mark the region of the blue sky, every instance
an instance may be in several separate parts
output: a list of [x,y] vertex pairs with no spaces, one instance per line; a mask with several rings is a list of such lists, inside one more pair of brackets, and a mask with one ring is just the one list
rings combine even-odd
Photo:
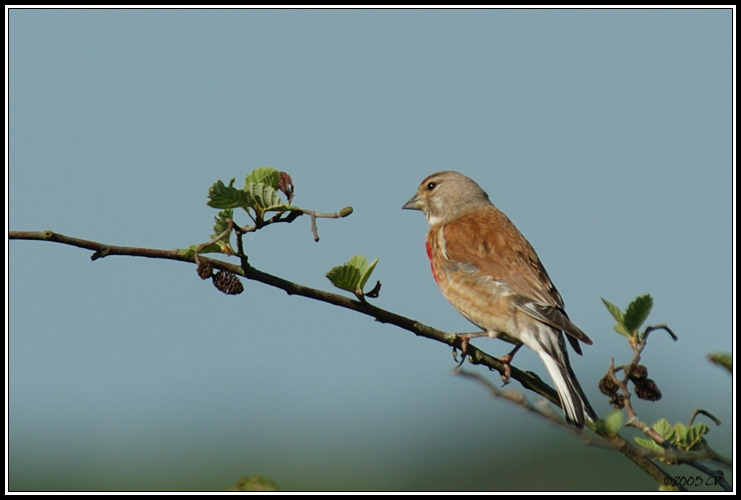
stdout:
[[[400,210],[426,175],[453,168],[475,179],[532,243],[565,300],[570,317],[595,340],[572,364],[598,414],[609,408],[596,386],[611,359],[629,362],[630,351],[600,301],[601,296],[623,307],[638,294],[651,293],[656,304],[648,322],[670,324],[680,341],[655,333],[643,359],[665,396],[659,403],[638,403],[639,416],[650,423],[662,417],[685,423],[696,406],[715,413],[725,424],[709,433],[709,443],[725,454],[732,453],[732,378],[704,360],[709,352],[733,350],[734,191],[732,10],[10,10],[8,14],[8,223],[11,230],[50,230],[105,243],[170,249],[208,240],[215,211],[205,205],[208,187],[217,180],[241,179],[252,169],[268,165],[293,175],[296,205],[329,213],[350,204],[356,211],[344,220],[319,220],[320,242],[313,242],[307,218],[265,229],[245,239],[251,263],[257,268],[309,286],[331,289],[323,273],[357,253],[380,260],[373,277],[384,284],[375,304],[447,331],[470,331],[471,327],[444,299],[431,279],[423,245],[426,223],[420,214]],[[49,243],[13,241],[8,246],[9,482],[10,489],[225,489],[243,476],[261,474],[288,490],[383,489],[399,490],[654,489],[654,485],[622,456],[581,441],[454,375],[450,349],[363,316],[247,281],[242,296],[226,297],[198,278],[192,265],[118,256],[90,262],[90,252]],[[535,353],[521,351],[514,364],[548,377]],[[496,356],[508,352],[508,344],[484,338],[473,343]]]

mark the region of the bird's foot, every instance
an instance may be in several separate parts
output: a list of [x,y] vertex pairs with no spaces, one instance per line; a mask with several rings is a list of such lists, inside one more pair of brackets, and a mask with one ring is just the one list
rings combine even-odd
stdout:
[[504,366],[504,370],[501,374],[503,385],[507,385],[509,383],[511,375],[511,363],[517,351],[521,348],[523,344],[519,344],[509,353],[503,356],[497,358]]
[[458,366],[461,366],[465,360],[468,354],[468,347],[471,339],[477,337],[488,336],[487,332],[475,332],[477,333],[462,334],[458,334],[458,336],[461,340],[461,344],[460,348],[461,354],[461,358],[458,362],[458,348],[454,346],[453,349],[453,357],[455,361],[459,363]]

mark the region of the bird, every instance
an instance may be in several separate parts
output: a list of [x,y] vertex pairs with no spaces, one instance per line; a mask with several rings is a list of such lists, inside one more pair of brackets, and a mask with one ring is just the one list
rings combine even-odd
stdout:
[[515,353],[523,344],[538,354],[552,378],[567,422],[578,429],[584,428],[585,420],[596,421],[596,415],[588,401],[570,365],[563,334],[578,355],[582,353],[579,341],[591,346],[592,340],[570,320],[564,309],[564,302],[532,246],[506,215],[491,202],[488,195],[474,180],[456,171],[448,170],[431,174],[421,182],[415,194],[402,208],[423,211],[430,226],[426,236],[426,249],[434,279],[445,297],[459,313],[482,331],[470,334],[461,334],[463,355],[471,338],[485,336],[502,339],[515,345],[514,351],[501,358],[507,369],[502,377],[507,381],[509,377],[509,365]]

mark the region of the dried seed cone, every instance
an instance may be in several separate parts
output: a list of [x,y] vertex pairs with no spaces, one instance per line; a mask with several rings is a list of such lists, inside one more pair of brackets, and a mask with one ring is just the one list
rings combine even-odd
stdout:
[[236,295],[243,292],[243,286],[240,280],[232,273],[228,271],[218,271],[213,277],[213,282],[214,286],[225,294]]
[[208,262],[204,261],[200,261],[197,267],[197,273],[201,279],[206,279],[212,277],[213,270],[213,266]]
[[634,367],[630,375],[630,379],[635,382],[642,380],[647,378],[648,373],[647,366],[639,364]]
[[649,401],[656,401],[661,399],[662,394],[656,383],[651,379],[645,379],[638,381],[634,381],[635,391],[638,398]]
[[602,393],[609,396],[616,394],[618,390],[618,386],[614,381],[609,375],[605,375],[599,382],[599,388]]
[[624,408],[625,404],[625,396],[621,394],[616,394],[611,397],[610,402],[613,406],[613,407],[617,409],[621,409]]

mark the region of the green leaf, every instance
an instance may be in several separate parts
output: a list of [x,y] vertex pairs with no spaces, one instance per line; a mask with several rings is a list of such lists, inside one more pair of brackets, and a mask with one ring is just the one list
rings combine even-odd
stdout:
[[229,185],[225,185],[220,179],[210,187],[208,194],[209,201],[207,203],[210,207],[222,209],[231,209],[239,207],[245,208],[253,205],[253,198],[245,191],[233,187],[234,179],[231,179]]
[[229,488],[229,491],[247,491],[251,492],[255,491],[259,492],[268,491],[280,491],[277,485],[271,480],[267,478],[255,475],[253,476],[241,478],[238,483]]
[[695,446],[703,444],[705,440],[703,436],[709,432],[709,427],[703,423],[699,423],[689,428],[687,432],[686,445],[687,445],[686,450],[690,450]]
[[221,234],[230,226],[226,219],[233,220],[233,209],[224,209],[219,212],[214,218],[215,223],[214,227],[214,231],[211,237],[213,238]]
[[[700,423],[688,428],[684,424],[680,423],[671,426],[667,420],[663,418],[653,424],[652,428],[668,443],[674,446],[681,451],[688,451],[700,448],[706,444],[705,440],[703,436],[710,430],[705,423]],[[661,454],[665,452],[664,448],[653,440],[635,437],[635,441],[642,446]],[[666,463],[673,463],[667,458],[659,458]]]
[[[214,230],[209,239],[213,239],[226,231],[229,227],[228,219],[233,219],[233,209],[223,209],[214,218]],[[200,253],[223,253],[229,255],[234,255],[234,251],[230,243],[231,233],[227,233],[223,238],[201,249]],[[180,251],[180,255],[188,257],[192,257],[202,244],[194,244]]]
[[699,423],[689,428],[680,423],[676,423],[673,429],[673,433],[670,440],[679,450],[688,451],[694,447],[704,444],[705,441],[703,436],[710,430],[707,425],[703,423]]
[[[218,241],[217,243],[212,244],[205,247],[199,252],[200,254],[209,253],[229,253],[228,251],[224,251],[225,249],[224,245],[220,245]],[[179,251],[179,255],[186,257],[193,257],[201,244],[193,244],[186,248]]]
[[712,362],[721,366],[725,368],[728,372],[733,373],[733,359],[732,354],[728,353],[713,353],[708,355],[708,359]]
[[363,296],[363,289],[374,269],[379,259],[377,258],[369,265],[365,257],[356,254],[343,265],[334,267],[330,271],[326,273],[326,277],[330,280],[335,287],[354,293],[359,298]]
[[273,210],[287,207],[282,199],[270,185],[262,183],[250,183],[245,186],[245,191],[249,194],[252,199],[251,207],[260,212],[263,213],[269,210]]
[[662,418],[651,427],[660,435],[665,439],[672,440],[675,434],[675,431],[666,419]]
[[194,244],[195,245],[190,245],[189,247],[182,249],[176,249],[178,250],[178,254],[183,257],[189,258],[194,256],[197,249],[200,245]]
[[651,439],[647,439],[638,437],[634,437],[634,440],[640,445],[646,448],[659,454],[664,454],[664,449],[660,445]]
[[[672,427],[667,420],[663,418],[653,424],[652,428],[665,440],[680,450],[684,451],[688,451],[694,448],[704,446],[705,440],[703,436],[709,432],[709,427],[703,423],[699,423],[689,428],[679,422]],[[660,445],[654,443],[656,447],[647,445],[648,442],[653,443],[652,441],[635,438],[638,443],[653,449],[661,449]]]
[[346,264],[340,266],[336,266],[326,273],[326,277],[330,280],[335,287],[354,293],[355,292],[360,281],[361,273],[357,267]]
[[650,294],[645,294],[634,299],[628,306],[624,315],[624,319],[623,324],[627,331],[632,332],[636,332],[644,322],[651,311],[653,306],[653,300]]
[[[277,171],[265,167],[252,172],[248,178],[260,178],[267,182],[248,182],[243,190],[234,187],[234,178],[227,186],[220,180],[213,184],[209,190],[208,196],[209,200],[207,204],[212,207],[226,210],[240,207],[248,211],[252,209],[260,219],[267,211],[283,211],[299,209],[295,207],[286,205],[270,183],[277,183]],[[268,170],[273,171],[276,175],[272,175]]]
[[623,423],[623,413],[618,410],[613,410],[605,419],[601,420],[601,425],[606,434],[610,436],[614,436],[618,434],[621,427]]
[[248,174],[245,180],[245,189],[250,184],[259,184],[261,183],[271,187],[275,190],[277,190],[279,185],[280,173],[279,171],[270,167],[261,167],[254,170]]
[[619,307],[603,298],[601,298],[602,302],[613,317],[619,324],[623,324],[623,313]]
[[630,336],[630,333],[626,329],[624,325],[624,316],[622,312],[619,307],[603,298],[601,298],[602,302],[613,317],[617,322],[614,327],[615,331],[621,334],[626,336]]
[[627,337],[631,337],[631,333],[627,331],[624,326],[620,324],[616,324],[615,326],[614,324],[614,330],[618,333]]
[[363,271],[361,275],[359,287],[362,290],[365,286],[372,273],[376,266],[380,258],[377,258],[369,264]]
[[677,423],[673,428],[671,433],[667,439],[680,449],[685,450],[687,449],[687,446],[689,430],[682,423]]
[[[224,233],[229,227],[229,220],[233,219],[233,209],[223,209],[214,218],[214,233],[210,235],[212,239]],[[201,253],[220,252],[230,256],[236,254],[231,246],[231,231],[219,240],[205,248]],[[217,250],[213,250],[214,246]]]

